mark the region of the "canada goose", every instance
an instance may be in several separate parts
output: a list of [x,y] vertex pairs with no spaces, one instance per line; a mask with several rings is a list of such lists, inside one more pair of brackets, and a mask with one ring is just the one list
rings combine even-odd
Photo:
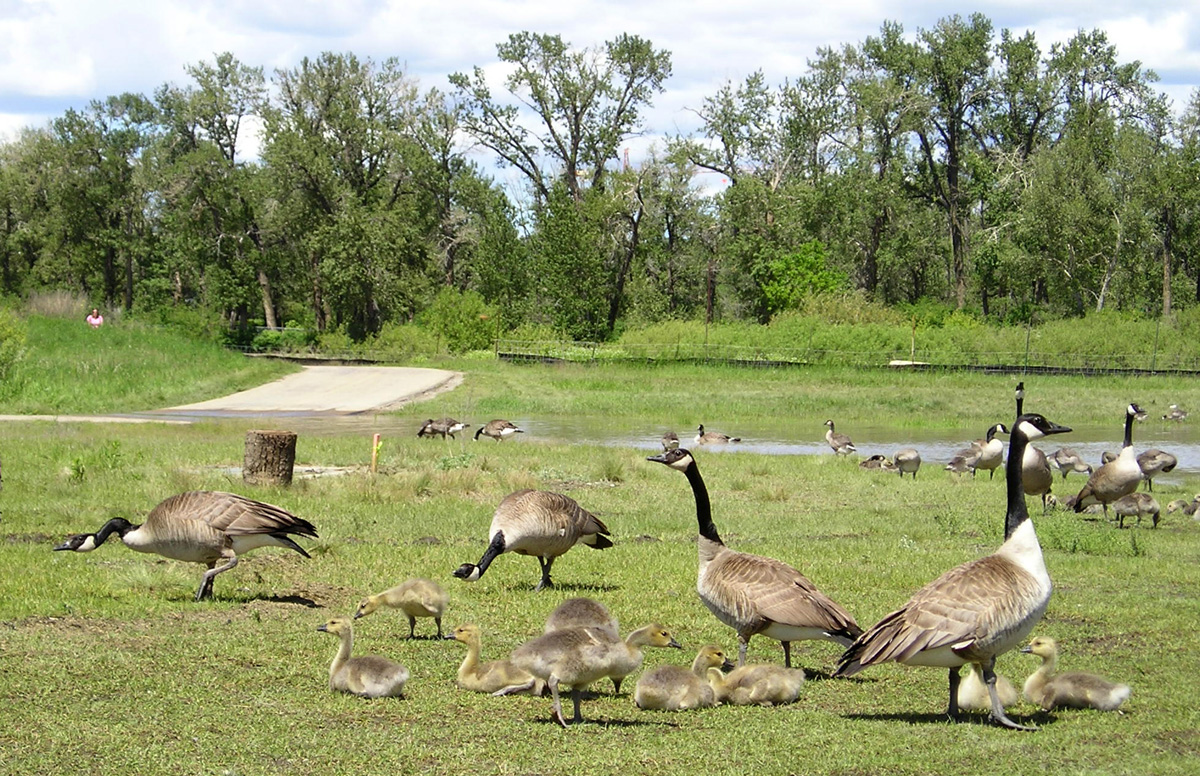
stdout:
[[1169,473],[1177,466],[1177,459],[1174,455],[1161,450],[1152,448],[1136,456],[1137,463],[1147,484],[1147,490],[1152,492],[1152,479],[1160,473]]
[[[1025,495],[1037,496],[1041,497],[1044,515],[1049,506],[1048,501],[1053,483],[1053,476],[1048,459],[1042,451],[1032,445],[1027,445],[1024,452],[1022,462],[1023,466],[1022,481]],[[1023,415],[1024,386],[1023,381],[1018,383],[1015,391],[1017,418]]]
[[961,450],[953,456],[944,468],[946,470],[958,474],[966,474],[969,470],[974,476],[975,466],[979,457],[979,450],[975,448]]
[[111,534],[116,533],[127,547],[136,551],[157,554],[171,559],[205,564],[207,569],[195,596],[196,602],[211,597],[214,576],[236,567],[240,555],[260,547],[275,546],[291,549],[309,559],[309,554],[291,539],[291,535],[318,538],[313,524],[279,507],[230,493],[213,491],[189,491],[167,498],[155,506],[141,525],[134,525],[122,518],[111,518],[97,533],[69,535],[54,551],[90,552],[100,546]]
[[1161,416],[1163,420],[1174,421],[1184,421],[1188,416],[1188,412],[1179,408],[1179,406],[1175,404],[1171,404],[1167,413]]
[[536,590],[553,587],[550,572],[554,560],[580,542],[594,549],[604,549],[613,546],[607,527],[596,517],[579,506],[573,499],[557,493],[527,489],[514,492],[505,497],[495,510],[489,531],[490,542],[478,564],[465,563],[453,572],[453,576],[469,581],[476,581],[483,575],[493,560],[502,553],[509,552],[537,557],[543,574]]
[[409,638],[414,638],[416,617],[434,618],[437,629],[437,638],[443,638],[441,622],[448,603],[448,596],[442,587],[432,580],[420,578],[412,578],[381,593],[364,598],[360,603],[354,616],[357,619],[371,614],[381,606],[400,609],[406,615],[410,628]]
[[748,665],[736,668],[726,676],[717,668],[709,668],[707,678],[718,702],[734,705],[780,705],[794,702],[805,680],[804,670],[787,668],[775,665]]
[[524,433],[523,429],[518,427],[510,421],[502,419],[493,419],[482,426],[477,430],[474,436],[474,440],[478,441],[481,435],[493,438],[498,442],[508,437],[518,433]]
[[[958,690],[958,705],[960,710],[981,711],[989,711],[991,707],[990,696],[980,668],[976,663],[968,663],[968,672],[961,680]],[[996,674],[996,691],[1002,707],[1006,708],[1015,704],[1019,699],[1019,693],[1009,680],[1000,674]]]
[[1090,476],[1085,486],[1079,492],[1074,508],[1077,513],[1092,504],[1099,503],[1103,506],[1104,512],[1107,517],[1108,504],[1134,491],[1142,479],[1143,474],[1134,453],[1132,442],[1132,429],[1135,415],[1142,411],[1135,403],[1130,403],[1126,410],[1125,431],[1123,447],[1115,459],[1103,465]]
[[1085,473],[1089,475],[1093,472],[1093,467],[1085,462],[1073,448],[1063,447],[1058,449],[1048,457],[1049,464],[1060,472],[1064,482],[1069,472]]
[[733,668],[733,664],[727,660],[725,653],[718,645],[708,644],[701,648],[693,662],[690,670],[676,665],[662,665],[643,673],[636,685],[634,693],[635,704],[641,709],[673,711],[713,707],[717,702],[713,690],[707,680],[706,673],[708,669]]
[[835,425],[833,420],[829,418],[824,424],[828,429],[825,435],[826,441],[837,455],[846,455],[857,451],[849,436],[835,431]]
[[1012,428],[1006,471],[1007,510],[1005,520],[1005,541],[994,554],[960,564],[916,592],[904,606],[889,614],[861,635],[841,658],[835,676],[850,676],[871,665],[889,661],[949,669],[949,718],[959,720],[958,696],[959,668],[966,663],[979,663],[989,690],[992,721],[1016,729],[1026,729],[1007,718],[995,689],[995,658],[1018,645],[1042,617],[1053,589],[1025,501],[1021,479],[1023,450],[1033,438],[1070,431],[1067,427],[1057,425],[1033,413],[1020,416]]
[[340,646],[330,666],[329,681],[331,689],[369,698],[394,697],[402,696],[404,687],[410,676],[409,670],[404,666],[387,658],[374,655],[351,657],[353,642],[353,632],[350,618],[338,615],[316,629],[340,637]]
[[892,458],[897,469],[898,467],[901,479],[905,473],[911,473],[914,480],[921,463],[921,457],[918,451],[912,448],[905,448],[896,452]]
[[994,472],[1003,462],[1003,452],[1004,446],[1002,440],[996,438],[997,434],[1009,434],[1008,428],[1001,422],[988,427],[984,439],[974,441],[973,446],[978,452],[971,470],[973,475],[979,470],[985,470],[989,472],[989,479],[994,478]]
[[1042,665],[1024,683],[1024,695],[1027,700],[1048,711],[1058,707],[1089,708],[1105,711],[1115,710],[1132,695],[1129,685],[1116,683],[1094,674],[1078,672],[1055,673],[1058,651],[1055,640],[1048,637],[1037,637],[1032,640],[1029,645],[1021,649],[1022,653],[1033,654],[1042,658]]
[[1113,510],[1118,519],[1118,527],[1123,529],[1123,522],[1126,517],[1136,517],[1139,526],[1142,516],[1149,516],[1152,520],[1152,527],[1156,528],[1160,519],[1160,506],[1151,494],[1144,492],[1134,492],[1120,498],[1112,503]]
[[514,665],[508,660],[497,660],[481,663],[481,633],[479,627],[473,624],[465,624],[459,626],[443,638],[461,642],[467,646],[467,653],[458,671],[456,683],[459,688],[470,691],[492,693],[507,689],[506,694],[528,691],[535,696],[541,695],[545,682]]
[[440,435],[444,440],[448,437],[454,439],[456,433],[470,426],[470,424],[463,423],[448,417],[437,419],[427,419],[422,425],[417,434],[418,437]]
[[722,433],[709,431],[705,431],[703,423],[698,426],[697,433],[693,440],[696,445],[713,444],[717,444],[742,441],[740,437],[731,437]]
[[550,632],[526,642],[512,653],[512,664],[546,681],[553,698],[553,718],[566,728],[567,722],[562,713],[559,689],[560,685],[571,686],[574,709],[573,722],[582,722],[580,707],[583,690],[602,677],[627,676],[642,664],[642,646],[681,647],[663,625],[651,624],[635,630],[622,640],[599,628],[572,628]]
[[1184,514],[1191,516],[1195,516],[1200,507],[1200,494],[1197,494],[1191,502],[1183,499],[1177,499],[1170,502],[1167,508],[1168,513],[1182,510]]
[[678,448],[680,441],[676,432],[672,431],[667,431],[662,436],[660,441],[664,451],[667,451]]
[[709,495],[692,454],[683,447],[646,460],[664,464],[686,475],[693,492],[699,529],[698,548],[699,561],[697,591],[701,599],[718,619],[737,631],[739,639],[739,665],[744,665],[749,640],[753,635],[760,634],[781,641],[787,666],[791,667],[790,642],[805,639],[825,639],[844,645],[850,644],[862,631],[850,614],[818,589],[799,571],[778,560],[732,550],[724,545],[712,520]]
[[898,471],[898,466],[882,454],[875,454],[859,462],[859,467],[868,470],[878,470],[892,472]]

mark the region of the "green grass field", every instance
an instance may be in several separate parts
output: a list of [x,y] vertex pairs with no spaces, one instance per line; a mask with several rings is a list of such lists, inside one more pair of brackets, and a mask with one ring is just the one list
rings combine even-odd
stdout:
[[[437,579],[452,595],[445,629],[470,620],[484,628],[484,659],[498,658],[540,630],[545,616],[566,596],[591,595],[607,603],[627,629],[655,620],[667,625],[686,649],[646,651],[645,665],[688,664],[704,642],[735,649],[735,636],[696,597],[695,511],[686,480],[633,449],[560,444],[531,437],[504,443],[385,438],[379,473],[368,473],[369,435],[328,431],[300,436],[298,465],[351,468],[350,474],[297,480],[290,489],[250,487],[237,476],[246,430],[265,426],[261,419],[176,426],[21,422],[0,424],[3,487],[0,497],[0,773],[297,774],[328,772],[928,774],[985,772],[1193,773],[1200,745],[1195,655],[1200,647],[1200,524],[1172,513],[1158,529],[1127,528],[1063,512],[1034,516],[1056,591],[1038,634],[1053,635],[1063,647],[1062,668],[1095,671],[1134,686],[1124,714],[1038,710],[1022,702],[1009,715],[1040,726],[1033,734],[944,721],[945,671],[889,665],[870,668],[851,680],[827,679],[841,649],[829,643],[795,644],[792,654],[813,676],[794,705],[777,709],[728,707],[676,714],[638,711],[631,699],[633,676],[617,698],[605,681],[584,705],[585,724],[564,731],[551,721],[549,698],[497,698],[458,691],[453,684],[463,645],[424,638],[408,641],[403,615],[383,611],[356,622],[356,652],[392,656],[413,671],[406,698],[370,701],[330,692],[326,680],[337,641],[315,629],[332,614],[350,614],[359,598],[415,575]],[[957,479],[929,464],[915,481],[870,472],[832,456],[778,456],[700,451],[698,460],[712,496],[715,521],[729,546],[791,562],[868,627],[939,573],[999,545],[1005,505],[1003,481]],[[851,417],[885,413],[911,425],[962,426],[968,440],[993,417],[1010,415],[1012,379],[976,376],[618,367],[515,367],[489,362],[456,362],[468,375],[460,389],[399,413],[411,421],[467,407],[475,418],[563,413],[614,414],[685,430],[697,414],[716,410],[731,424],[779,411]],[[50,552],[66,533],[92,531],[116,514],[138,522],[160,499],[186,489],[227,489],[282,505],[315,523],[322,538],[304,542],[313,559],[281,550],[260,550],[215,581],[215,601],[192,603],[202,568],[135,553],[113,542],[89,554]],[[449,571],[483,553],[492,508],[506,493],[526,486],[566,492],[610,525],[616,546],[601,552],[577,547],[554,566],[557,589],[535,593],[536,561],[503,555],[477,584],[453,579]],[[1059,378],[1031,385],[1030,407],[1066,424],[1102,420],[1136,388],[1140,402],[1200,406],[1198,390],[1182,380],[1111,381]],[[1018,685],[1038,662],[1015,652],[1002,657],[997,668]],[[779,644],[759,636],[750,643],[752,662],[781,662]],[[1155,492],[1162,503],[1200,491],[1197,477]],[[431,634],[432,621],[418,621],[418,635]]]

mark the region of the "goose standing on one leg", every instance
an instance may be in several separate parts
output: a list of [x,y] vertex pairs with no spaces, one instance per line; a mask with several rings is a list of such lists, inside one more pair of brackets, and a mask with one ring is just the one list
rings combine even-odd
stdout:
[[598,518],[582,508],[573,499],[557,493],[527,489],[514,492],[505,497],[495,511],[489,532],[490,542],[478,564],[465,563],[453,572],[453,576],[469,581],[477,581],[486,571],[493,560],[502,553],[509,552],[538,557],[542,574],[537,590],[552,587],[551,568],[554,560],[580,542],[594,549],[605,549],[613,546],[608,529]]
[[141,552],[152,553],[176,560],[206,564],[207,568],[195,597],[196,602],[211,597],[214,577],[236,566],[240,555],[260,547],[275,546],[293,550],[308,558],[309,554],[292,540],[291,536],[318,537],[313,524],[279,507],[231,493],[212,491],[188,491],[165,499],[156,506],[141,525],[134,525],[122,518],[113,518],[94,534],[69,535],[54,551],[90,552],[100,546],[114,532],[128,548]]
[[994,554],[959,565],[920,589],[904,606],[886,616],[860,636],[841,658],[835,676],[850,676],[871,665],[890,661],[949,669],[949,717],[958,722],[959,669],[968,662],[980,665],[991,700],[991,720],[1011,728],[1028,730],[1007,718],[995,688],[994,664],[997,656],[1016,647],[1040,620],[1048,604],[1052,588],[1036,533],[1026,506],[1021,482],[1023,449],[1032,438],[1071,431],[1034,413],[1020,416],[1013,427],[1006,470],[1007,509],[1005,520],[1005,541]]
[[1080,513],[1090,505],[1100,503],[1107,517],[1109,504],[1126,495],[1135,491],[1144,476],[1136,458],[1132,444],[1132,431],[1134,420],[1143,411],[1134,403],[1130,403],[1126,408],[1125,431],[1122,449],[1113,460],[1104,464],[1091,475],[1082,490],[1078,493],[1074,507],[1075,513]]
[[818,589],[799,571],[778,560],[731,550],[722,541],[713,522],[708,492],[691,453],[682,447],[647,459],[680,471],[686,476],[693,491],[699,528],[698,548],[699,562],[697,591],[701,599],[717,618],[737,631],[739,639],[739,665],[744,665],[749,639],[759,633],[782,642],[786,666],[791,667],[790,642],[807,639],[824,639],[848,646],[862,631],[849,613]]

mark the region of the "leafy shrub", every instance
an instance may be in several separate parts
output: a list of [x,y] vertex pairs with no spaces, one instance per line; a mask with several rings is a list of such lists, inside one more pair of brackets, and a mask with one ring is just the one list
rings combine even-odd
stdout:
[[442,341],[449,352],[456,354],[490,347],[497,335],[498,310],[486,303],[481,295],[473,291],[460,292],[448,287],[441,290],[431,306],[420,315],[417,322],[437,335]]

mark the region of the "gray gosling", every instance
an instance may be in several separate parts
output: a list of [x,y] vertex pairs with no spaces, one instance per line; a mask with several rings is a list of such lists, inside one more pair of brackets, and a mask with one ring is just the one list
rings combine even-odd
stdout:
[[1058,449],[1047,458],[1050,465],[1061,473],[1064,482],[1070,472],[1092,474],[1093,468],[1090,464],[1086,463],[1078,453],[1072,448],[1064,447]]
[[885,456],[881,454],[875,454],[859,462],[859,467],[866,470],[894,472],[898,471],[898,466]]
[[1105,711],[1116,710],[1131,694],[1131,688],[1125,684],[1116,683],[1094,674],[1078,672],[1055,673],[1057,663],[1058,649],[1054,639],[1047,637],[1037,637],[1032,640],[1029,645],[1021,649],[1022,653],[1033,654],[1042,658],[1043,663],[1024,683],[1024,695],[1027,700],[1048,711],[1059,707],[1090,708]]
[[660,441],[664,451],[667,451],[678,448],[680,441],[676,432],[672,431],[667,431],[662,436]]
[[[619,623],[606,606],[600,602],[588,597],[568,598],[551,612],[545,624],[544,633],[578,627],[593,627],[606,631],[614,638],[619,638]],[[624,676],[611,677],[614,687],[614,694],[619,694]]]
[[707,681],[706,673],[711,667],[718,670],[734,668],[732,662],[728,660],[724,651],[717,644],[708,644],[701,648],[693,662],[690,670],[676,665],[659,666],[644,673],[637,683],[634,694],[634,702],[640,709],[674,711],[714,707],[717,703],[713,689]]
[[384,657],[372,655],[352,657],[353,635],[350,617],[339,616],[331,619],[316,629],[339,636],[340,646],[330,666],[329,681],[330,689],[369,698],[400,697],[410,676],[409,670],[403,665]]
[[367,596],[359,604],[354,617],[356,619],[370,615],[382,606],[401,610],[407,618],[410,629],[408,638],[414,638],[416,618],[434,618],[437,630],[437,638],[442,639],[442,618],[448,605],[448,596],[442,587],[432,580],[421,578],[410,578],[404,582],[379,594]]
[[535,696],[541,695],[545,685],[542,680],[517,667],[509,660],[498,660],[481,662],[481,633],[479,627],[473,624],[465,624],[459,626],[443,638],[460,642],[467,646],[467,653],[457,673],[456,685],[461,689],[475,692],[496,693],[503,690],[507,695],[526,691]]
[[[594,682],[605,677],[626,676],[637,670],[643,661],[642,646],[681,647],[664,626],[652,624],[633,631],[623,641],[598,628],[572,628],[550,632],[526,642],[512,653],[512,664],[547,682],[553,698],[552,717],[565,728],[568,723],[561,709],[560,686],[571,686],[574,711],[572,723],[583,722],[580,706],[583,691]],[[503,689],[499,694],[508,694]]]
[[1117,516],[1119,528],[1123,528],[1124,518],[1129,517],[1136,517],[1139,525],[1143,515],[1152,518],[1152,527],[1157,528],[1161,513],[1159,504],[1151,494],[1146,492],[1135,492],[1122,497],[1112,503],[1113,512]]
[[795,701],[806,678],[803,669],[793,669],[775,665],[749,665],[736,668],[726,676],[717,668],[709,668],[707,678],[718,702],[734,705],[761,705],[766,706],[787,704]]
[[1138,455],[1136,459],[1147,486],[1147,491],[1153,491],[1152,482],[1154,477],[1161,473],[1168,473],[1174,470],[1178,462],[1176,456],[1162,450],[1151,448]]
[[1168,514],[1177,511],[1181,511],[1186,515],[1195,517],[1198,510],[1200,510],[1200,494],[1197,494],[1191,502],[1184,499],[1178,499],[1170,501],[1167,508]]
[[[991,707],[990,697],[984,679],[982,671],[977,664],[969,663],[969,671],[959,684],[958,693],[958,704],[960,709],[975,711],[990,711]],[[1006,708],[1015,704],[1019,699],[1019,693],[1009,680],[1000,674],[996,674],[996,690],[1001,705]]]

